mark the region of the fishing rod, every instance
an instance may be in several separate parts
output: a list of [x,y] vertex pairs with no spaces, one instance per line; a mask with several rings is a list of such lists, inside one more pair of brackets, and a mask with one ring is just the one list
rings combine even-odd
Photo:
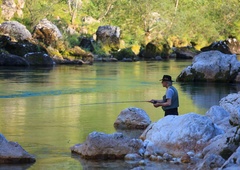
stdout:
[[131,103],[137,103],[144,102],[155,103],[151,101],[142,100],[144,101],[124,101],[110,102],[104,102],[90,103],[81,104],[75,105],[61,106],[56,108],[61,108],[75,106],[80,106],[95,105],[99,105],[112,104],[116,104]]
[[105,102],[93,103],[79,104],[82,105],[91,105],[104,104],[115,104],[128,103],[133,103],[144,102],[148,102],[153,103],[150,101],[119,101],[115,102]]

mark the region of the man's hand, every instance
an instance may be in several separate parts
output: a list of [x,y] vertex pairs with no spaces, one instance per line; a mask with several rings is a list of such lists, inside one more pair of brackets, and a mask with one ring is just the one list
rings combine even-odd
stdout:
[[150,103],[154,104],[158,103],[156,102],[158,101],[153,99],[149,101]]
[[162,106],[161,103],[157,102],[158,103],[153,103],[153,105],[155,108],[159,108],[157,107]]

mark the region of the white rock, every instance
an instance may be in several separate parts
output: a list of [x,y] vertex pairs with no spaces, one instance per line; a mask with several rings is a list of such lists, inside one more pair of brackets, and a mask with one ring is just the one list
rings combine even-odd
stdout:
[[204,147],[206,146],[208,141],[214,137],[218,135],[223,133],[223,131],[214,125],[212,121],[206,116],[199,115],[194,113],[190,113],[185,115],[177,116],[167,116],[161,119],[153,125],[151,129],[146,133],[146,138],[149,142],[146,149],[150,153],[157,153],[161,154],[168,153],[175,157],[179,157],[184,154],[190,151],[201,152]]

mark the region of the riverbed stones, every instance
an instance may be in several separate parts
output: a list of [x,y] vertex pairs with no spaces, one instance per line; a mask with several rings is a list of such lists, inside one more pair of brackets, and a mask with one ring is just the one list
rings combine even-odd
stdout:
[[81,157],[88,159],[99,159],[97,158],[106,159],[124,159],[124,157],[128,154],[134,154],[139,152],[139,151],[143,146],[143,142],[139,139],[132,139],[125,136],[121,133],[106,134],[101,132],[94,132],[90,133],[87,139],[84,143],[80,144],[77,144],[70,148],[73,153],[77,153],[81,155]]
[[34,156],[29,154],[29,153],[24,150],[17,142],[8,141],[1,133],[0,136],[0,164],[8,164],[25,163],[34,163],[36,160]]
[[211,154],[207,156],[204,160],[198,167],[198,168],[195,169],[199,170],[208,170],[217,168],[221,167],[224,163],[225,161],[221,156],[213,154]]
[[114,127],[117,129],[145,129],[149,124],[150,126],[151,121],[148,115],[143,109],[132,107],[122,110],[121,112],[118,116],[115,122],[114,123]]
[[191,65],[182,70],[182,71],[177,78],[177,81],[182,82],[200,82],[198,81],[207,82],[239,82],[240,64],[240,63],[237,59],[236,55],[224,54],[219,51],[209,51],[207,52],[203,52],[195,56]]

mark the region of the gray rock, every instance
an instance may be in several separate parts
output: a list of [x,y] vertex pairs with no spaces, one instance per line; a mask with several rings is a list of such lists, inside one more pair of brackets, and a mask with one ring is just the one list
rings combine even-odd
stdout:
[[19,56],[10,54],[0,54],[0,66],[21,66],[28,67],[29,65],[28,61],[25,59]]
[[116,51],[120,49],[120,28],[115,26],[105,25],[107,26],[102,26],[98,27],[96,34],[97,36],[97,42],[101,42],[104,46],[108,46],[111,50]]
[[237,59],[236,55],[234,55],[224,54],[218,51],[209,51],[207,52],[203,52],[194,57],[193,61],[191,66],[186,67],[180,74],[177,78],[177,81],[184,82],[204,81],[213,82],[238,82],[239,80],[240,67],[240,63]]
[[60,31],[57,27],[57,26],[53,24],[53,23],[46,19],[42,19],[34,28],[33,34],[33,38],[38,39],[38,40],[43,42],[47,45],[50,45],[55,46],[58,40],[61,40],[62,36],[61,32]]
[[34,53],[29,53],[24,56],[24,58],[28,61],[30,66],[53,66],[54,64],[53,59],[47,54],[43,52],[32,52]]
[[230,114],[230,113],[226,111],[223,107],[219,106],[215,106],[217,105],[213,106],[206,112],[206,116],[210,118],[213,122],[214,123],[219,127],[225,131],[227,131],[230,127],[231,129],[231,126],[229,122]]
[[210,155],[206,158],[204,160],[199,166],[197,169],[198,170],[208,170],[220,167],[224,164],[225,161],[221,156],[212,154]]
[[195,154],[201,152],[204,147],[207,146],[207,142],[214,137],[223,133],[223,130],[215,126],[209,118],[205,116],[200,115],[193,113],[183,115],[179,116],[167,116],[161,119],[152,126],[151,129],[147,129],[146,137],[145,138],[148,142],[146,152],[149,152],[151,154],[157,153],[161,154],[168,153],[176,157],[180,157],[184,154],[190,151],[195,151]]
[[6,141],[8,140],[1,134],[0,135],[0,164],[8,164],[25,163],[32,163],[36,161],[35,157],[31,155],[22,148],[18,143],[10,141]]
[[227,111],[230,113],[230,123],[235,126],[238,125],[240,125],[240,92],[236,93],[230,94],[229,95],[221,99],[219,103],[221,107],[222,107]]
[[132,139],[124,136],[120,133],[108,134],[97,132],[93,132],[91,133],[90,133],[87,139],[84,143],[75,145],[71,147],[71,151],[74,153],[78,153],[79,154],[83,157],[87,159],[100,159],[98,158],[105,159],[124,159],[125,155],[132,153],[132,154],[140,152],[139,151],[143,146],[143,142],[139,139]]
[[0,33],[4,35],[7,35],[14,39],[18,41],[23,40],[28,40],[32,39],[32,37],[31,33],[27,30],[25,26],[20,23],[16,21],[7,21],[0,24]]
[[118,129],[145,129],[149,124],[150,126],[151,121],[149,117],[145,111],[139,108],[135,108],[133,107],[131,108],[127,108],[121,111],[121,112],[114,123],[114,127]]

